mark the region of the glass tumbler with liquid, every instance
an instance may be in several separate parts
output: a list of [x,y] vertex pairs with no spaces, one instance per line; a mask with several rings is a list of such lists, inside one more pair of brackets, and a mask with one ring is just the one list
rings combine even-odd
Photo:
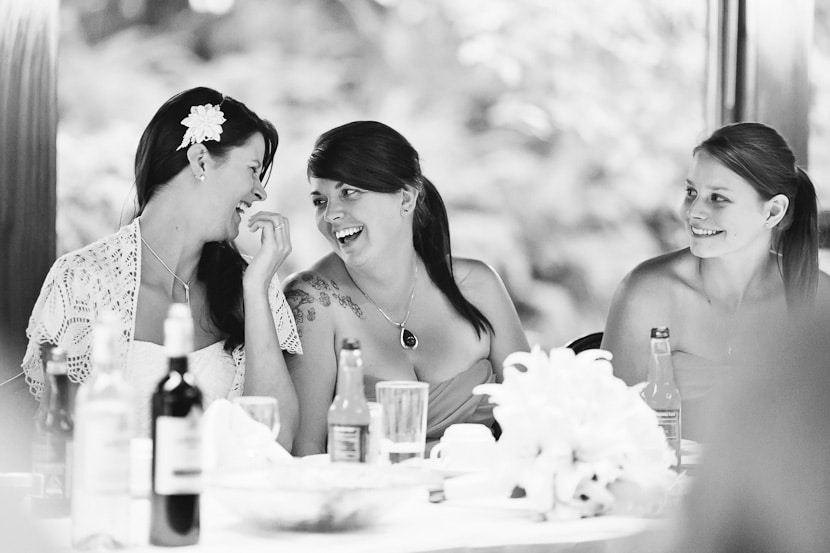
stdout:
[[429,387],[428,383],[413,381],[383,381],[376,384],[377,401],[381,404],[383,416],[381,449],[383,457],[393,464],[414,459],[423,459],[426,445],[427,410]]

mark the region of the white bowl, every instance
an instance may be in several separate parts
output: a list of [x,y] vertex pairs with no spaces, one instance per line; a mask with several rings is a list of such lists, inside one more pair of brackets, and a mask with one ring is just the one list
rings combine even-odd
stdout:
[[422,472],[389,466],[343,463],[324,464],[317,463],[289,462],[251,470],[222,471],[212,474],[208,490],[240,517],[266,528],[324,532],[340,531],[363,527],[380,520],[408,501],[424,491],[427,482]]

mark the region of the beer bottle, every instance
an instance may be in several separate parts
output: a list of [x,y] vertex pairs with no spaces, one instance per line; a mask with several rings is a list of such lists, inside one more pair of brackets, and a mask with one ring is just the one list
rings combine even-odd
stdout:
[[674,379],[673,368],[669,338],[669,329],[665,327],[657,327],[651,329],[651,349],[648,368],[648,379],[646,385],[641,392],[641,396],[648,405],[656,412],[659,424],[665,433],[667,441],[675,454],[675,467],[680,468],[681,416],[681,396]]
[[36,421],[32,455],[32,471],[35,476],[37,484],[34,488],[31,500],[32,515],[45,517],[58,516],[68,516],[70,512],[73,431],[74,425],[70,408],[70,388],[68,380],[66,356],[64,351],[56,347],[49,347],[42,350],[46,360],[45,375],[49,382],[44,391],[49,393],[45,418]]
[[328,452],[332,462],[366,462],[370,414],[364,391],[362,361],[359,340],[346,338],[343,341],[339,356],[336,394],[328,412]]

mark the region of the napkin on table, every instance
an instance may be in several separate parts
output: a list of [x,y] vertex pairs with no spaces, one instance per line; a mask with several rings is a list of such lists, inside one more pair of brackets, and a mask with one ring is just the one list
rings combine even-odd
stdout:
[[203,465],[205,470],[263,466],[270,463],[292,459],[292,455],[274,439],[269,428],[263,424],[250,418],[242,408],[226,399],[216,399],[203,414]]

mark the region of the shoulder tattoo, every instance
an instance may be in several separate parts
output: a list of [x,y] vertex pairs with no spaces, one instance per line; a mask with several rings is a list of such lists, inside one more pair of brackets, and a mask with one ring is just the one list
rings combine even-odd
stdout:
[[339,294],[339,286],[332,280],[327,281],[314,274],[304,274],[300,279],[314,290],[307,291],[299,288],[290,287],[284,292],[291,309],[297,326],[299,337],[303,335],[303,324],[307,322],[313,322],[317,316],[315,307],[317,303],[323,307],[328,308],[334,303],[345,309],[349,309],[357,317],[363,320],[364,314],[360,306],[353,301],[350,296]]

